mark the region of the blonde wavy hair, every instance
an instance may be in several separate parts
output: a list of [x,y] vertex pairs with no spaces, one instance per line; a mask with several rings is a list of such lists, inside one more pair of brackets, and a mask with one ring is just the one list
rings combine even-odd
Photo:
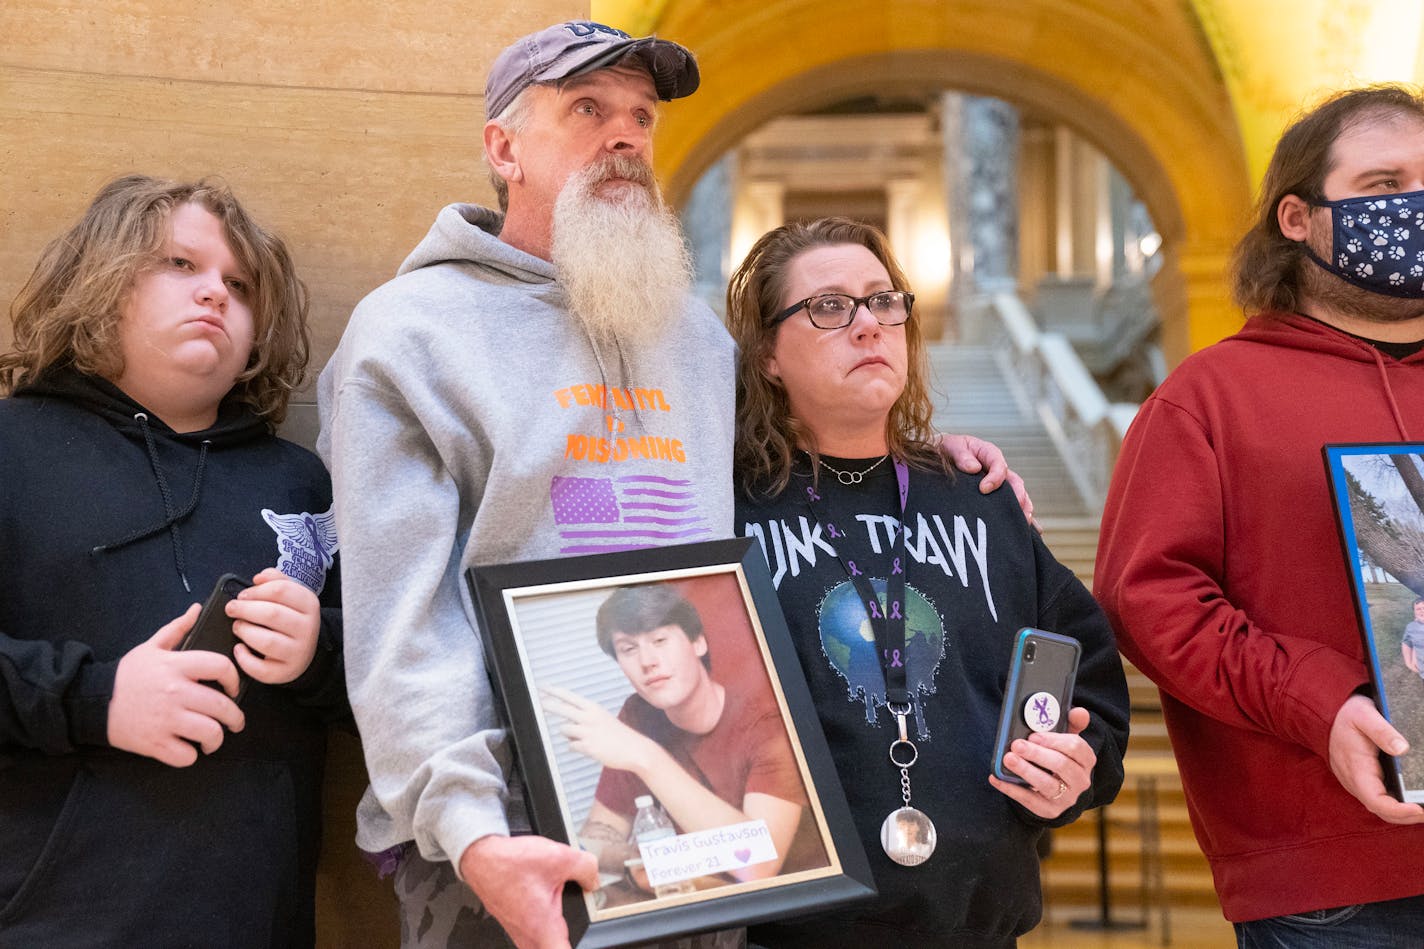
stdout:
[[184,183],[132,174],[113,181],[100,190],[80,220],[64,234],[49,243],[9,309],[14,332],[13,350],[0,356],[0,395],[9,395],[51,367],[66,366],[109,379],[118,378],[124,367],[117,336],[122,311],[138,275],[158,262],[169,235],[168,221],[173,210],[188,202],[203,207],[221,221],[225,239],[251,281],[250,300],[254,321],[254,342],[249,362],[230,392],[272,425],[282,422],[292,393],[301,385],[309,359],[308,294],[281,239],[255,222],[224,183],[212,180]]
[[[814,473],[819,453],[812,431],[791,413],[788,395],[781,381],[764,371],[774,348],[779,327],[770,323],[770,317],[785,307],[784,296],[791,264],[803,252],[822,246],[859,245],[869,250],[884,266],[895,289],[910,291],[909,282],[892,254],[886,235],[871,225],[845,218],[831,217],[785,224],[760,237],[731,278],[727,293],[728,327],[739,348],[736,391],[736,436],[734,466],[736,482],[750,497],[758,493],[776,495],[787,489],[797,448],[810,453]],[[938,467],[952,475],[937,447],[925,349],[918,321],[912,317],[904,326],[907,350],[907,382],[891,409],[885,426],[890,453],[918,467]]]

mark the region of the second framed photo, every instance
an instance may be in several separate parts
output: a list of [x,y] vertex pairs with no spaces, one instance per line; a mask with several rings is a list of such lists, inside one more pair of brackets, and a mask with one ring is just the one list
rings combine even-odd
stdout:
[[1424,443],[1325,446],[1324,452],[1340,524],[1340,531],[1377,704],[1387,719],[1408,740],[1411,750],[1404,755],[1385,759],[1385,783],[1400,801],[1424,804]]
[[503,701],[535,832],[591,851],[599,856],[600,888],[589,893],[570,884],[563,904],[573,946],[589,949],[660,939],[807,913],[874,896],[874,885],[760,551],[742,539],[474,569],[468,578],[480,612],[489,667]]

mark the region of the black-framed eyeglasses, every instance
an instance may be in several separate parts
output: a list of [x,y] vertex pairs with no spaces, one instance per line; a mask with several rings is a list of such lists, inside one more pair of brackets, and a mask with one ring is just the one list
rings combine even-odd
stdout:
[[813,326],[823,329],[836,329],[850,325],[858,308],[864,306],[879,324],[886,326],[901,325],[909,319],[915,295],[908,291],[890,290],[881,291],[862,297],[836,293],[819,294],[797,302],[774,316],[770,325],[775,327],[804,308]]

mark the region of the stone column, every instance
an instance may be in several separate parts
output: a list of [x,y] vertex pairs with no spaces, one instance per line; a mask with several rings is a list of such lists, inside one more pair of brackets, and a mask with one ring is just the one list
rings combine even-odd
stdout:
[[725,290],[733,263],[729,260],[732,229],[732,213],[737,154],[733,151],[726,154],[706,171],[692,190],[680,213],[685,239],[692,253],[694,265],[694,294],[700,297],[719,314],[725,316]]
[[978,295],[1016,289],[1018,258],[1017,157],[1019,138],[1019,116],[1016,107],[997,99],[948,93],[942,97],[942,133],[944,137],[946,190],[949,196],[950,234],[954,265],[950,290],[959,311],[961,336],[967,341],[978,338],[979,330],[972,301]]
[[768,180],[748,180],[741,178],[736,182],[731,224],[731,254],[728,271],[734,270],[741,262],[756,240],[768,231],[784,223],[784,201],[786,186],[784,182]]
[[946,308],[951,254],[940,168],[942,161],[936,156],[926,156],[926,167],[918,177],[889,179],[885,184],[886,206],[886,232],[896,256],[916,294],[915,312],[927,340],[939,339],[946,334]]

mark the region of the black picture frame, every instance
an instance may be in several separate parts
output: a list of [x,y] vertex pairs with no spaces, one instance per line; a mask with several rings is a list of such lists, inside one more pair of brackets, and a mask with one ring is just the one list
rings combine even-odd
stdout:
[[[534,832],[574,846],[588,816],[576,813],[587,796],[590,808],[604,803],[591,795],[579,770],[581,755],[571,750],[549,696],[577,677],[593,677],[580,696],[605,687],[616,697],[619,679],[630,694],[616,715],[627,714],[639,697],[619,663],[606,654],[594,631],[598,604],[620,588],[667,585],[707,615],[701,637],[712,657],[711,677],[728,676],[725,695],[753,696],[741,706],[767,707],[755,669],[760,668],[775,703],[800,777],[805,800],[791,845],[771,851],[780,868],[765,880],[743,880],[710,871],[697,877],[699,890],[660,897],[639,887],[640,859],[629,860],[626,875],[602,874],[600,890],[590,893],[571,883],[564,889],[563,910],[575,949],[591,949],[670,938],[807,914],[875,897],[875,886],[764,560],[752,540],[741,538],[578,557],[477,567],[468,571],[467,582],[481,618],[481,635],[493,684],[503,703]],[[742,831],[771,839],[764,820],[676,836],[711,863],[731,855],[744,860],[749,847],[726,851],[722,840]],[[598,793],[628,777],[629,771],[610,775],[596,762]],[[759,742],[746,753],[761,755],[767,743]],[[612,714],[612,697],[604,697],[604,709]],[[752,873],[744,864],[733,872]]]
[[[1328,445],[1323,448],[1354,605],[1376,703],[1383,715],[1410,742],[1410,751],[1398,757],[1380,753],[1386,788],[1402,802],[1424,804],[1424,674],[1424,650],[1415,661],[1418,672],[1407,667],[1402,648],[1413,638],[1424,642],[1424,621],[1412,635],[1408,628],[1424,614],[1424,604],[1416,611],[1414,601],[1424,597],[1424,475],[1424,443],[1402,442]],[[1406,565],[1413,575],[1407,577],[1413,589],[1378,562],[1379,558]],[[1421,561],[1400,557],[1399,541],[1416,542],[1421,546]],[[1398,465],[1409,464],[1413,470],[1401,474]],[[1393,543],[1385,548],[1381,530]]]

